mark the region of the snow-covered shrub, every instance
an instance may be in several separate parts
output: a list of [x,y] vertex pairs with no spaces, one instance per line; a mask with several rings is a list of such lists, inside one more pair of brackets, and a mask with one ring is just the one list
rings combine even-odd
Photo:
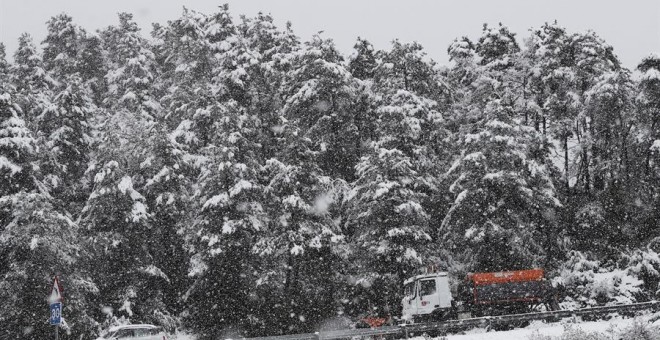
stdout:
[[567,261],[559,268],[559,275],[553,280],[556,286],[562,287],[565,298],[564,302],[568,304],[572,301],[575,305],[569,307],[581,307],[612,303],[629,303],[636,302],[642,291],[642,281],[632,271],[621,265],[603,263],[598,260],[590,258],[587,254],[577,251],[571,251]]
[[638,320],[635,320],[632,324],[620,332],[618,339],[625,340],[660,340],[660,329],[649,324]]
[[611,340],[611,337],[603,333],[597,332],[591,332],[585,331],[578,327],[571,324],[564,325],[564,332],[559,336],[552,336],[541,334],[538,330],[534,333],[529,336],[527,340]]
[[608,234],[608,225],[605,217],[606,213],[600,202],[593,202],[586,205],[576,212],[575,221],[578,227],[578,235],[591,235],[588,237],[575,237],[574,241],[579,248],[583,250],[601,250],[605,247],[604,236]]
[[548,335],[541,334],[537,329],[535,332],[528,336],[528,340],[553,340],[553,337]]
[[645,298],[652,299],[657,297],[660,280],[660,255],[650,248],[644,250],[638,249],[633,251],[629,254],[624,255],[629,274],[633,275],[642,281],[643,294]]
[[565,328],[563,334],[557,340],[609,340],[608,336],[602,333],[598,332],[589,332],[581,329],[581,328],[570,325]]

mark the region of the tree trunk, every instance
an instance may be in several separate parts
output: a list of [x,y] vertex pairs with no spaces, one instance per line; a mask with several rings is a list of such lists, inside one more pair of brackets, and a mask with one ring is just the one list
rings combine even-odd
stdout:
[[[570,186],[569,165],[569,161],[568,140],[568,136],[564,136],[563,138],[564,154],[564,159],[565,183],[567,194],[568,195],[570,195]],[[544,125],[544,132],[545,130],[545,123]]]
[[[646,148],[645,152],[646,154],[645,169],[647,171],[645,171],[647,175],[650,174],[651,166],[650,167],[651,153],[652,155],[651,146],[653,145],[654,141],[655,138],[651,137],[650,145]],[[654,119],[651,126],[651,131],[655,131],[656,122]]]
[[545,135],[547,131],[546,126],[546,118],[544,115],[542,118],[543,134]]
[[590,180],[591,182],[590,173],[590,163],[589,158],[588,151],[585,147],[585,149],[583,149],[583,155],[584,179],[585,183],[584,184],[585,191],[588,195],[590,192]]

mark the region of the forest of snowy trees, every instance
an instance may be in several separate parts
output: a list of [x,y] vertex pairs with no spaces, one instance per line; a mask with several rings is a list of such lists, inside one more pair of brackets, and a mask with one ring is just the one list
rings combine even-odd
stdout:
[[120,13],[116,25],[89,33],[64,13],[48,20],[46,40],[39,43],[24,33],[12,58],[0,49],[0,339],[44,339],[51,335],[46,298],[56,274],[64,286],[64,339],[90,338],[111,324],[130,321],[186,329],[208,340],[232,328],[253,336],[314,331],[324,320],[341,315],[355,317],[375,307],[398,315],[403,280],[432,263],[459,279],[469,272],[543,267],[559,288],[564,302],[578,306],[655,299],[660,277],[660,75],[660,56],[648,56],[631,71],[622,66],[613,49],[594,32],[571,33],[555,22],[532,29],[530,38],[519,39],[505,25],[484,26],[480,37],[459,37],[448,45],[448,67],[433,62],[420,44],[394,40],[387,50],[375,50],[368,41],[358,38],[352,56],[342,56],[331,39],[318,35],[303,43],[290,26],[276,28],[270,15],[233,18],[226,5],[211,15],[184,9],[180,17],[143,34],[129,13]]

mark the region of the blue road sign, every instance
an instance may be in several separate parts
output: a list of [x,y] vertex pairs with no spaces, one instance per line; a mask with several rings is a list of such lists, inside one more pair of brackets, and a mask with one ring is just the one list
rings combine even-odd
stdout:
[[50,304],[50,324],[53,325],[60,325],[61,323],[62,302],[57,302],[55,303]]

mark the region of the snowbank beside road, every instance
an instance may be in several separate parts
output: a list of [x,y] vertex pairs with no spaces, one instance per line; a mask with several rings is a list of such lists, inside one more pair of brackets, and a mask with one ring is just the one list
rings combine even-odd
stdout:
[[[642,325],[648,325],[647,329],[660,329],[658,323],[652,324],[648,321],[660,318],[660,314],[656,314],[639,317],[634,319],[630,318],[625,319],[621,318],[615,318],[607,321],[585,322],[570,322],[550,323],[536,322],[527,327],[513,330],[496,332],[483,329],[476,329],[469,331],[465,334],[457,335],[447,335],[446,340],[557,340],[565,340],[561,336],[568,332],[573,332],[582,331],[586,333],[599,333],[603,335],[605,339],[620,339],[619,336],[628,330],[637,322]],[[660,339],[660,332],[657,332],[657,336],[650,339]],[[624,336],[623,340],[643,340],[641,339],[629,339]],[[424,340],[424,337],[417,337],[413,340]]]

